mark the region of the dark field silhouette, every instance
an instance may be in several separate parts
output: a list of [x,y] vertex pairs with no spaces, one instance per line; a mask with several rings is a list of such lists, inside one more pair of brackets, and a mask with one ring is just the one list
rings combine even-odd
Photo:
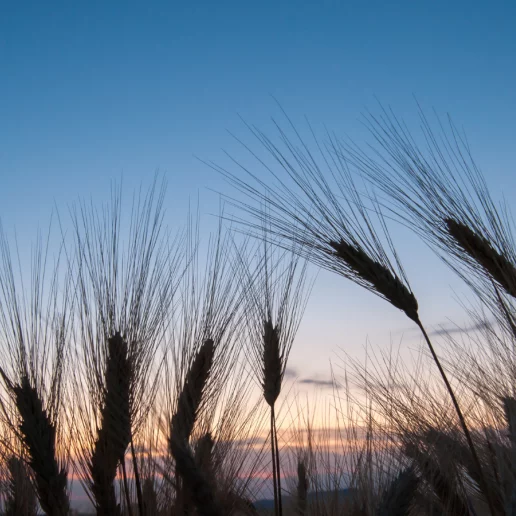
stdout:
[[[406,126],[389,111],[365,120],[376,144],[366,150],[330,135],[305,142],[288,120],[275,139],[251,127],[255,145],[244,144],[256,168],[232,160],[232,169],[211,165],[228,180],[227,202],[238,215],[221,214],[217,232],[202,246],[196,220],[190,219],[185,229],[173,235],[164,224],[164,184],[156,178],[146,194],[135,194],[130,212],[123,211],[121,188],[114,188],[107,207],[78,202],[70,211],[71,232],[61,229],[58,249],[39,237],[32,256],[32,270],[22,270],[15,246],[0,232],[0,355],[1,495],[4,514],[30,516],[40,511],[53,516],[73,514],[72,481],[81,483],[97,515],[337,515],[350,516],[511,515],[516,513],[516,310],[516,252],[510,206],[496,204],[462,134],[451,124],[437,123],[437,133],[421,112],[422,146],[418,146]],[[368,365],[343,357],[343,372],[332,371],[331,380],[304,379],[299,382],[332,388],[331,422],[315,422],[312,406],[294,403],[285,388],[292,375],[286,367],[314,280],[311,267],[328,269],[344,285],[347,278],[385,301],[386,310],[400,310],[427,346],[415,366],[403,363],[391,350],[371,356]],[[401,223],[426,242],[469,287],[469,326],[427,331],[422,314],[425,303],[412,288],[388,226]],[[438,354],[435,338],[445,339],[446,347]]]

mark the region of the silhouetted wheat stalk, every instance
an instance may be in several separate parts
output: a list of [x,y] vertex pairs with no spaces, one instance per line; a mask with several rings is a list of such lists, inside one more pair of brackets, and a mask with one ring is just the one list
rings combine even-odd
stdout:
[[[171,359],[166,361],[165,378],[165,389],[172,397],[167,404],[166,412],[172,411],[166,431],[168,448],[175,461],[176,510],[186,513],[192,510],[192,502],[200,510],[198,503],[206,505],[206,500],[196,499],[198,494],[191,482],[199,483],[204,478],[206,493],[210,492],[220,510],[219,494],[206,471],[196,461],[191,447],[192,435],[197,425],[204,434],[212,432],[213,416],[219,404],[221,394],[231,375],[231,369],[242,350],[237,344],[237,330],[242,314],[242,294],[235,278],[234,262],[231,251],[229,235],[224,233],[220,224],[217,234],[208,242],[205,271],[199,275],[198,265],[199,249],[195,226],[188,226],[186,242],[186,259],[189,266],[182,279],[174,327],[171,328],[169,348]],[[196,466],[197,472],[192,471],[190,466]],[[226,422],[231,429],[231,419]]]
[[251,351],[253,355],[252,365],[261,384],[264,399],[270,408],[270,431],[275,509],[275,514],[281,516],[282,510],[280,457],[276,426],[275,404],[281,391],[282,382],[290,351],[306,302],[306,296],[304,292],[306,275],[306,262],[299,265],[299,259],[294,255],[289,256],[274,251],[270,243],[266,239],[258,249],[254,271],[249,256],[241,253],[241,280],[247,300],[247,307],[246,311]]
[[127,351],[127,344],[118,332],[112,337],[108,339],[108,355],[105,379],[106,386],[100,420],[100,426],[91,459],[90,469],[92,481],[92,492],[97,504],[97,511],[106,514],[121,514],[120,508],[116,501],[114,482],[118,466],[125,460],[125,453],[130,441],[131,435],[130,404],[129,399],[130,393],[129,384],[131,377],[131,366],[128,360]]
[[[256,129],[251,129],[254,135],[262,144],[284,176],[283,178],[261,159],[257,158],[270,174],[270,181],[250,172],[242,167],[250,179],[245,181],[219,167],[214,167],[220,172],[235,186],[259,206],[241,202],[233,202],[253,218],[245,223],[254,235],[265,223],[272,234],[280,239],[280,245],[290,249],[305,257],[314,263],[352,280],[404,312],[420,329],[450,396],[478,470],[481,487],[494,514],[493,504],[470,432],[452,387],[423,325],[419,317],[417,300],[411,290],[406,276],[389,235],[380,205],[372,195],[372,208],[366,208],[366,199],[359,192],[352,177],[345,154],[335,139],[330,138],[326,147],[322,146],[312,133],[321,164],[294,128],[300,147],[291,142],[283,130],[279,129],[283,150],[269,138]],[[356,165],[365,168],[363,162],[370,163],[359,152],[350,154]],[[378,220],[384,239],[380,237],[369,213],[372,209],[378,216]],[[384,247],[384,241],[388,244],[389,254]]]
[[[169,437],[168,442],[169,450],[176,462],[176,469],[182,480],[188,493],[188,497],[192,498],[200,514],[205,516],[221,514],[217,508],[215,498],[212,489],[200,466],[195,460],[189,444],[190,437],[203,400],[203,396],[210,374],[214,356],[214,342],[209,339],[203,343],[193,361],[186,375],[182,391],[180,392],[176,411],[171,420]],[[179,509],[184,511],[188,503],[183,497],[180,501]]]
[[47,271],[48,246],[45,250],[38,239],[33,257],[29,291],[25,291],[24,272],[20,270],[17,277],[13,264],[8,242],[0,226],[0,337],[3,343],[1,376],[8,396],[0,398],[0,404],[7,426],[18,439],[21,456],[29,465],[41,508],[47,515],[64,516],[69,512],[69,497],[67,487],[67,457],[57,446],[66,446],[66,440],[61,427],[61,403],[64,396],[62,381],[66,358],[65,352],[73,307],[72,285],[68,269],[62,266],[58,255],[48,281]]
[[185,443],[189,442],[198,413],[202,402],[203,392],[208,380],[213,362],[214,354],[214,341],[208,338],[203,344],[196,355],[186,376],[184,384],[179,396],[176,411],[172,418],[170,431],[171,439]]
[[170,319],[182,250],[182,240],[172,242],[162,228],[165,184],[158,188],[157,177],[146,195],[136,196],[133,202],[127,238],[122,230],[121,190],[114,188],[108,208],[101,210],[81,204],[72,213],[76,240],[77,270],[79,289],[79,314],[78,343],[75,353],[79,366],[74,375],[75,402],[77,406],[76,441],[83,481],[90,492],[99,513],[120,514],[121,508],[116,498],[114,482],[117,470],[121,465],[126,505],[131,510],[130,490],[127,478],[125,461],[126,451],[130,449],[139,512],[143,514],[143,494],[133,442],[134,437],[145,420],[154,398],[158,370],[155,359],[160,345],[163,341]]

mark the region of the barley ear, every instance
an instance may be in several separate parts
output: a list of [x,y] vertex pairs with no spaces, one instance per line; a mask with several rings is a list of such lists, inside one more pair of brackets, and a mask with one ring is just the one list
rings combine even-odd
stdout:
[[332,241],[328,242],[333,249],[335,256],[344,261],[360,282],[366,285],[368,289],[378,294],[389,302],[395,307],[403,311],[411,320],[416,321],[419,319],[418,312],[418,304],[414,295],[401,280],[387,267],[381,263],[373,259],[362,249],[358,246],[353,245],[341,240],[340,242]]
[[280,354],[279,329],[273,326],[272,321],[269,319],[264,322],[263,347],[263,387],[264,397],[267,403],[272,407],[280,394],[282,377],[282,358]]
[[468,226],[451,218],[444,219],[448,233],[457,243],[464,252],[486,272],[511,296],[516,297],[516,266],[505,256],[498,252],[484,236],[477,233]]
[[196,355],[189,370],[188,370],[184,384],[178,400],[176,412],[172,417],[170,433],[171,438],[188,443],[202,402],[203,392],[208,380],[213,361],[215,347],[212,339],[206,339]]
[[116,500],[114,482],[118,465],[124,460],[126,450],[129,444],[131,436],[130,395],[131,369],[128,357],[128,346],[118,331],[114,336],[108,339],[108,354],[105,378],[105,387],[104,402],[101,412],[101,424],[91,459],[90,468],[92,480],[92,491],[98,511],[102,513],[115,515],[120,514],[121,509]]
[[197,464],[191,450],[189,442],[194,425],[200,409],[213,362],[214,352],[214,341],[208,338],[202,345],[195,357],[188,371],[179,397],[176,411],[171,420],[169,437],[168,442],[169,450],[175,461],[176,469],[189,496],[196,506],[198,513],[202,516],[217,516],[221,514],[217,507],[212,488]]
[[24,374],[20,384],[13,387],[17,408],[21,421],[19,429],[23,442],[27,448],[28,454],[28,462],[34,474],[37,495],[42,509],[48,516],[63,516],[69,513],[69,500],[67,490],[67,470],[59,466],[56,454],[56,430],[55,425],[49,418],[36,389],[32,387],[28,377]]

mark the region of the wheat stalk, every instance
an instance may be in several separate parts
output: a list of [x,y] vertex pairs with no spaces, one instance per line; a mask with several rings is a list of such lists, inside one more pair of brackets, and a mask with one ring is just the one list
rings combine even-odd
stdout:
[[197,464],[190,448],[189,441],[197,418],[203,402],[203,396],[210,374],[213,362],[215,348],[213,340],[206,339],[195,356],[187,372],[178,400],[176,410],[171,419],[168,441],[169,451],[176,462],[176,472],[181,477],[184,489],[179,488],[178,495],[181,510],[186,503],[184,490],[188,490],[188,496],[192,499],[201,515],[212,516],[219,514],[211,487]]
[[[67,441],[61,425],[61,405],[64,397],[63,374],[67,356],[67,345],[74,304],[72,276],[69,267],[64,267],[58,254],[48,278],[50,229],[45,248],[39,235],[31,254],[31,263],[28,283],[27,272],[14,267],[8,240],[0,223],[0,340],[2,344],[0,349],[1,375],[8,397],[0,396],[0,405],[6,425],[14,434],[22,446],[17,446],[10,452],[28,462],[41,508],[48,514],[57,515],[67,514],[69,506],[67,487]],[[19,249],[17,244],[17,261],[21,268]]]
[[299,268],[299,257],[293,254],[279,253],[275,252],[267,238],[268,228],[263,228],[264,233],[263,242],[258,249],[255,258],[257,262],[253,271],[251,258],[241,252],[239,272],[241,276],[247,307],[246,313],[253,367],[260,382],[264,399],[270,408],[270,434],[275,510],[276,515],[282,515],[280,456],[276,427],[275,404],[280,394],[287,361],[307,299],[304,293],[306,276],[306,261]]
[[116,500],[114,482],[118,465],[125,461],[125,453],[131,439],[130,399],[130,385],[132,372],[128,357],[128,346],[118,331],[114,336],[108,339],[108,355],[105,382],[106,387],[101,414],[101,424],[91,457],[90,468],[92,483],[91,487],[97,509],[102,514],[121,514],[121,510]]
[[[252,216],[251,222],[245,223],[254,232],[266,224],[272,234],[279,238],[281,245],[305,257],[314,263],[343,276],[383,298],[395,307],[402,310],[420,329],[450,395],[478,470],[481,486],[493,514],[494,507],[468,427],[450,383],[418,315],[418,306],[388,232],[380,204],[374,195],[365,196],[358,191],[349,168],[349,162],[340,145],[332,138],[327,146],[322,146],[314,135],[315,152],[302,140],[297,130],[293,127],[296,138],[302,143],[300,148],[291,142],[285,132],[279,129],[285,151],[256,129],[252,130],[286,177],[281,177],[268,166],[267,171],[273,177],[263,179],[246,168],[241,167],[251,180],[247,182],[221,168],[217,168],[231,183],[260,205],[234,201],[236,205]],[[360,154],[352,156],[360,170],[367,170],[372,161]],[[371,212],[376,213],[383,237],[379,235],[370,216]],[[321,155],[321,164],[317,163],[315,151]],[[375,168],[372,176],[377,177],[379,171]],[[384,241],[391,252],[386,251]],[[403,195],[398,188],[395,192]],[[260,165],[265,163],[258,158]]]
[[178,399],[176,411],[172,418],[170,428],[170,439],[180,442],[188,443],[203,400],[203,392],[208,381],[213,361],[215,348],[213,340],[206,339],[197,353],[187,374],[180,394]]
[[37,492],[40,505],[48,516],[64,516],[68,514],[69,508],[69,502],[67,490],[67,472],[64,467],[60,467],[56,458],[56,432],[55,425],[50,420],[36,389],[32,387],[28,378],[24,376],[19,385],[14,385],[13,390],[20,419],[19,431],[28,453],[28,462],[34,473]]

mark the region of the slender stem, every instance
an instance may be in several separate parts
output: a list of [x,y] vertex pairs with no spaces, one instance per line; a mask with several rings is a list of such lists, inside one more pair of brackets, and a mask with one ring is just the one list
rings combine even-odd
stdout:
[[494,508],[494,504],[486,481],[483,472],[482,467],[471,436],[464,417],[450,383],[434,349],[426,331],[419,318],[415,321],[420,329],[424,337],[445,384],[457,414],[463,431],[465,436],[479,475],[480,486],[486,497],[490,512],[493,516],[497,514]]
[[129,516],[132,516],[132,509],[131,507],[129,491],[127,478],[125,462],[125,456],[124,456],[121,461],[123,476],[124,491],[128,510]]
[[274,499],[274,510],[275,516],[279,516],[278,497],[277,489],[276,468],[276,461],[275,446],[274,431],[275,427],[274,423],[275,419],[274,406],[273,404],[271,407],[270,433],[271,435],[271,449],[272,459],[273,477]]
[[278,442],[277,435],[276,421],[274,417],[274,438],[275,442],[276,460],[277,479],[278,493],[278,502],[279,516],[282,516],[282,504],[281,481],[281,475],[280,462]]
[[134,469],[136,487],[138,502],[140,516],[144,514],[144,509],[143,498],[138,468],[132,436],[130,442],[133,465],[133,471]]

